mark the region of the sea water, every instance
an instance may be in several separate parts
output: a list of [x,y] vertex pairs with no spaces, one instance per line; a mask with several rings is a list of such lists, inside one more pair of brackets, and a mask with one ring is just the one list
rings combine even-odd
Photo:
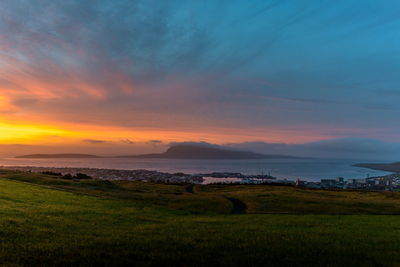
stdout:
[[238,172],[244,174],[269,174],[278,178],[285,179],[295,179],[299,178],[303,180],[314,181],[325,179],[340,177],[348,178],[361,178],[385,175],[390,173],[351,166],[356,163],[366,162],[361,160],[327,159],[267,159],[245,160],[200,160],[168,159],[150,159],[128,158],[99,158],[77,159],[27,159],[5,158],[0,160],[0,166],[21,166],[54,167],[89,168],[122,169],[129,170],[142,169],[153,170],[172,173],[181,172],[191,174],[218,172]]

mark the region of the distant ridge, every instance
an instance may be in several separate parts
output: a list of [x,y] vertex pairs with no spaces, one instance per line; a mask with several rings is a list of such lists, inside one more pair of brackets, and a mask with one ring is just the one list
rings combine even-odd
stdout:
[[354,164],[353,166],[371,169],[376,170],[386,171],[389,172],[400,173],[400,162],[395,162],[391,163],[364,163]]
[[[176,145],[171,147],[166,151],[162,153],[147,154],[137,155],[117,156],[113,158],[144,158],[179,159],[301,159],[301,157],[289,156],[290,155],[267,154],[262,154],[249,151],[240,151],[227,149],[223,148],[194,145]],[[72,154],[33,154],[18,156],[15,158],[36,159],[73,158],[105,158],[100,156],[88,154],[81,154],[76,153]]]
[[31,154],[29,155],[24,155],[15,157],[17,158],[21,158],[38,159],[57,158],[102,158],[99,156],[87,154]]
[[177,145],[169,148],[166,152],[162,153],[150,154],[137,155],[123,156],[118,156],[121,158],[155,158],[178,159],[276,159],[299,158],[294,156],[267,154],[262,154],[246,151],[239,151],[220,148],[194,145]]

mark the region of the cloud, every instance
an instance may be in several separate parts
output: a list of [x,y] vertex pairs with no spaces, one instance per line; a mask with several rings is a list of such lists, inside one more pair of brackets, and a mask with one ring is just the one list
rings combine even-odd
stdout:
[[150,140],[146,142],[146,144],[154,146],[162,145],[163,143],[163,141],[161,140]]
[[380,91],[376,91],[376,94],[382,95],[383,94],[391,96],[400,96],[400,90],[378,90]]
[[125,144],[128,144],[131,145],[136,143],[129,139],[122,139],[121,142]]
[[186,141],[188,142],[173,142],[169,143],[169,146],[183,145],[198,146],[204,147],[221,148],[226,148],[226,147],[221,145],[209,143],[204,141],[198,142],[192,142]]
[[301,144],[270,143],[262,142],[249,142],[228,144],[225,146],[241,149],[246,149],[261,153],[278,154],[285,154],[297,156],[301,156],[323,158],[364,159],[369,160],[390,160],[397,161],[400,156],[400,143],[385,142],[373,139],[361,138],[339,138]]
[[385,142],[373,139],[361,138],[339,138],[313,142],[309,142],[301,144],[271,143],[254,141],[237,143],[229,143],[220,145],[204,142],[179,142],[169,144],[171,145],[195,145],[228,149],[251,151],[259,153],[288,155],[304,157],[345,159],[368,160],[381,160],[398,161],[400,157],[400,143]]
[[103,144],[108,142],[104,140],[90,139],[85,139],[82,141],[87,143],[94,144]]
[[220,144],[215,144],[208,142],[174,142],[166,144],[160,140],[150,140],[144,143],[138,142],[134,144],[119,142],[102,142],[102,140],[94,140],[90,139],[84,144],[67,146],[59,145],[36,145],[16,144],[4,145],[0,144],[1,151],[0,156],[13,156],[25,154],[42,153],[52,153],[55,149],[64,153],[89,153],[101,155],[125,155],[149,153],[159,153],[165,151],[169,146],[176,145],[193,145],[244,151],[251,151],[259,153],[288,155],[306,157],[331,159],[353,159],[356,161],[366,161],[370,162],[383,161],[399,161],[400,157],[400,143],[386,142],[373,139],[361,138],[340,138],[300,144],[271,143],[255,141]]
[[400,107],[396,105],[378,104],[367,104],[362,106],[364,107],[362,108],[368,109],[382,111],[400,111]]

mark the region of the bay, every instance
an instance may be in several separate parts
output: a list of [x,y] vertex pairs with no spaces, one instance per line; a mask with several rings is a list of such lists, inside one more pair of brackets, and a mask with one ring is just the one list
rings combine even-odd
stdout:
[[390,173],[351,166],[356,163],[365,162],[365,160],[327,159],[268,159],[246,160],[195,160],[173,159],[150,159],[128,158],[112,158],[62,159],[28,159],[4,158],[0,160],[0,166],[24,166],[47,167],[95,168],[132,170],[139,169],[154,170],[168,173],[182,172],[192,174],[218,172],[238,172],[244,174],[269,174],[281,179],[299,179],[311,181],[318,181],[321,179],[326,179],[339,177],[350,178],[361,178],[377,176],[382,176]]

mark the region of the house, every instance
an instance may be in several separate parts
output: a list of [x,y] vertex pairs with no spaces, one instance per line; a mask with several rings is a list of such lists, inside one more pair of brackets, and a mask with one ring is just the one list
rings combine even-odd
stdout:
[[321,179],[321,187],[324,188],[329,188],[336,187],[336,180],[332,179]]

